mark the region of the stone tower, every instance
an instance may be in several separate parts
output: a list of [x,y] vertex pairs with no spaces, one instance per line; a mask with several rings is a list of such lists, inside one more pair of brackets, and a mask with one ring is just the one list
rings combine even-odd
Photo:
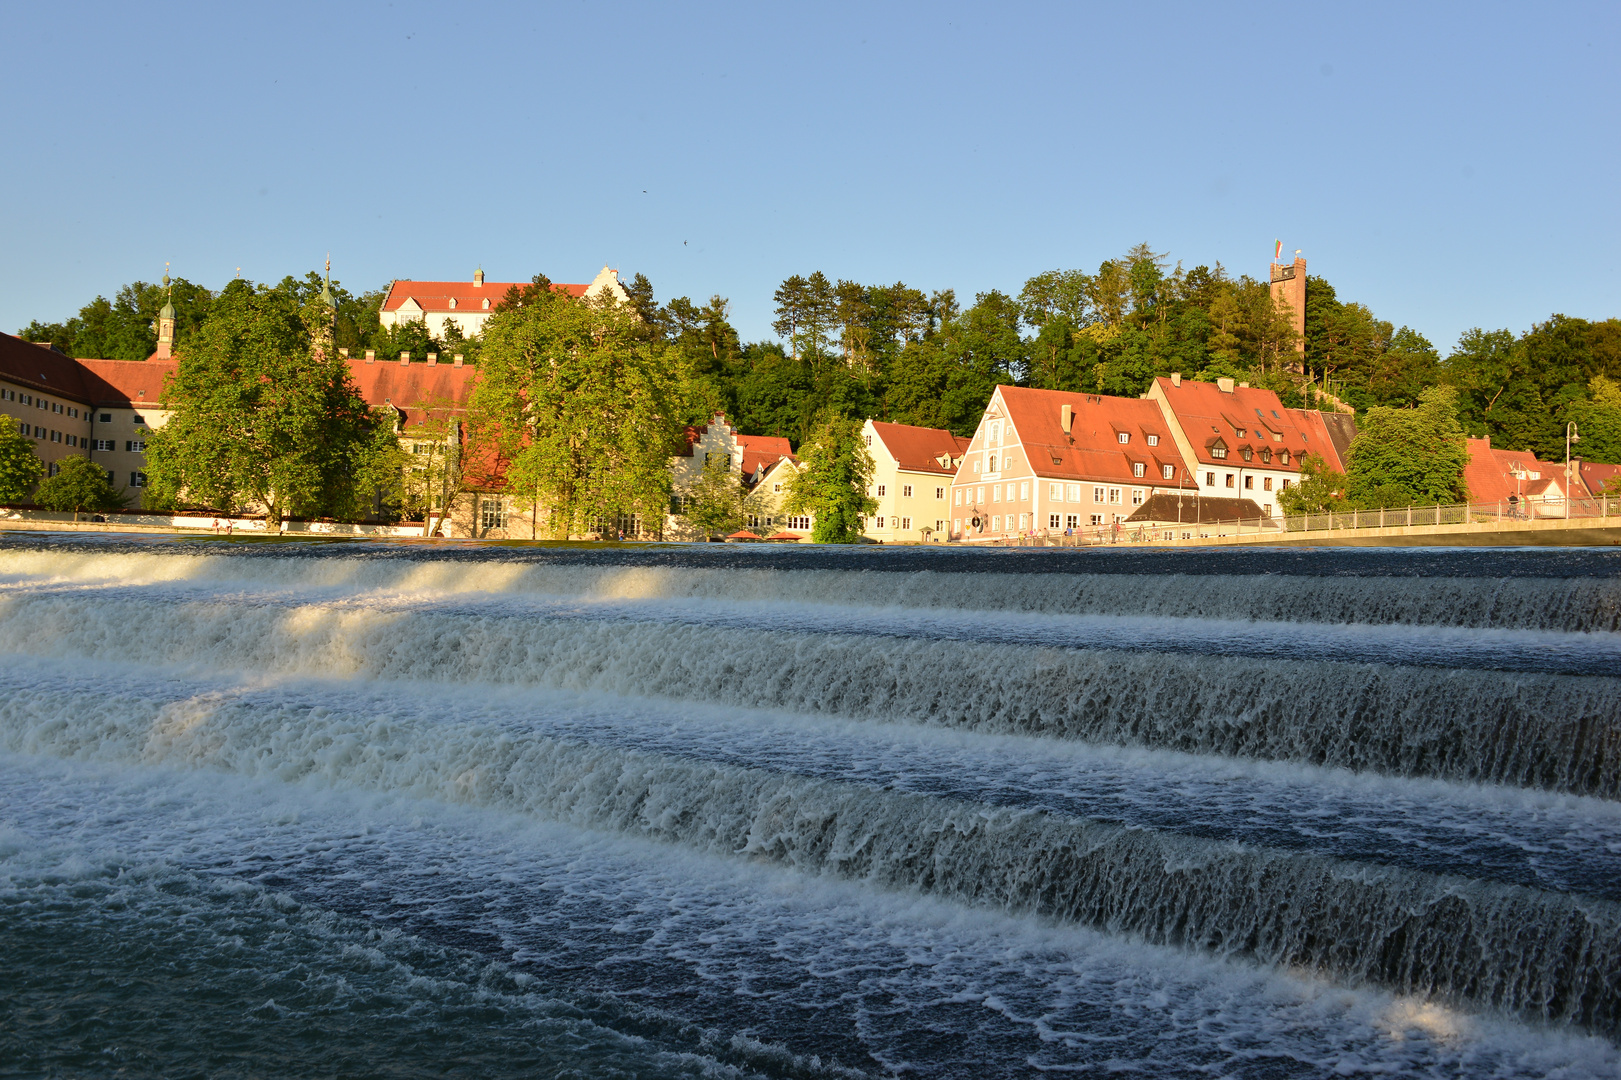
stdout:
[[157,348],[152,358],[165,360],[172,358],[176,313],[172,303],[172,288],[167,271],[162,279],[166,290],[166,300],[158,315],[158,325]]
[[1291,266],[1274,260],[1270,267],[1270,292],[1275,304],[1280,299],[1292,310],[1292,324],[1297,336],[1295,349],[1298,355],[1303,356],[1305,349],[1305,306],[1307,275],[1307,261],[1297,253]]

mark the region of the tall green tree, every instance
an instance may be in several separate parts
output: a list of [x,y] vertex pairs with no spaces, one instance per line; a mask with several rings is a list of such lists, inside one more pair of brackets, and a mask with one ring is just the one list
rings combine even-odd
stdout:
[[649,339],[634,310],[608,300],[574,300],[537,277],[535,286],[501,304],[485,325],[483,350],[472,396],[471,452],[505,468],[508,490],[543,507],[552,536],[562,538],[590,530],[595,522],[611,522],[619,515],[640,514],[644,521],[661,521],[670,495],[669,460],[676,448],[683,405],[679,395],[688,378],[679,355],[661,339]]
[[8,414],[0,414],[0,503],[10,504],[23,503],[44,471],[44,466],[36,452],[34,441],[20,434],[15,419]]
[[1573,403],[1568,407],[1565,418],[1578,424],[1581,441],[1578,452],[1581,459],[1597,462],[1621,464],[1621,383],[1602,375],[1596,375],[1589,381],[1587,398]]
[[1465,433],[1457,417],[1457,392],[1450,387],[1437,385],[1421,392],[1417,408],[1373,407],[1359,421],[1358,432],[1349,449],[1348,476],[1350,501],[1365,507],[1400,505],[1449,504],[1467,501],[1468,493],[1463,474],[1468,458]]
[[738,474],[731,469],[729,456],[722,454],[712,454],[705,461],[701,475],[684,501],[684,514],[690,525],[706,539],[727,535],[740,529],[744,520],[747,495]]
[[861,423],[837,416],[827,418],[800,453],[804,468],[790,477],[784,509],[787,514],[811,514],[814,518],[812,540],[818,543],[856,543],[862,535],[861,517],[876,511],[878,503],[867,494],[875,463],[864,445]]
[[1301,477],[1299,482],[1278,493],[1278,503],[1284,513],[1292,515],[1318,513],[1340,509],[1347,504],[1348,477],[1344,474],[1329,468],[1321,455],[1311,454],[1302,460],[1300,470]]
[[178,356],[178,367],[165,389],[165,405],[172,410],[168,424],[152,433],[147,446],[148,504],[204,506],[228,512],[262,506],[269,526],[278,530],[283,519],[292,515],[341,514],[369,500],[372,493],[356,491],[357,476],[365,474],[366,454],[375,447],[374,420],[330,343],[331,310],[318,302],[301,307],[286,291],[253,287],[239,278],[216,299],[208,319]]
[[48,510],[75,514],[75,521],[81,513],[106,511],[123,508],[129,500],[122,491],[114,489],[106,471],[85,457],[71,456],[59,460],[56,474],[40,481],[34,502]]

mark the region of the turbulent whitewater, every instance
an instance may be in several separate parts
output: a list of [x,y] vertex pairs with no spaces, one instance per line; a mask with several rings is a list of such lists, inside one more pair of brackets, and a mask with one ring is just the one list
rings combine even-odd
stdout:
[[1021,1075],[1037,1070],[1271,1077],[1324,1074],[1609,1076],[1621,1066],[1621,559],[1607,552],[1050,552],[514,549],[18,540],[0,543],[0,898],[0,1056],[36,1073],[398,1075]]

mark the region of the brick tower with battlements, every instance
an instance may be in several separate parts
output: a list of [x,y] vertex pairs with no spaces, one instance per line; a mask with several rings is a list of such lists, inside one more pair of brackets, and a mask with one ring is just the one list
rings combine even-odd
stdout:
[[1272,262],[1270,268],[1270,292],[1275,304],[1280,298],[1292,311],[1292,323],[1297,335],[1295,350],[1302,358],[1305,350],[1305,305],[1307,278],[1307,261],[1297,254],[1292,264]]

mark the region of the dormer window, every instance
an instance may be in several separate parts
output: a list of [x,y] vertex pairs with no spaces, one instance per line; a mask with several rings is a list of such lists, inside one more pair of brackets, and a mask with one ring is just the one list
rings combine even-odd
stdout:
[[1218,460],[1225,459],[1227,455],[1227,448],[1222,445],[1217,445],[1210,448],[1211,457]]
[[1159,437],[1155,434],[1147,434],[1146,439],[1147,445],[1151,447],[1158,445]]
[[1280,464],[1286,467],[1290,465],[1290,455],[1289,450],[1285,449],[1281,451],[1279,456]]
[[448,305],[450,309],[455,309],[458,302],[456,298],[452,297],[449,301]]
[[490,309],[490,302],[488,298],[484,298],[482,302],[482,308],[486,310]]
[[1134,477],[1141,477],[1145,476],[1146,468],[1144,463],[1138,462],[1133,463],[1133,473]]
[[1241,449],[1240,453],[1243,460],[1247,462],[1252,460],[1253,456],[1253,452],[1251,448],[1246,446]]
[[1175,467],[1170,464],[1165,464],[1161,466],[1161,474],[1163,479],[1170,480],[1174,478],[1175,472]]
[[1117,438],[1118,442],[1123,445],[1129,443],[1130,437],[1129,433],[1125,432],[1117,432]]
[[1265,463],[1270,463],[1273,455],[1270,449],[1264,447],[1260,452],[1260,456],[1264,464]]
[[1236,428],[1236,434],[1238,438],[1242,439],[1247,437],[1246,433],[1246,429],[1242,428]]

